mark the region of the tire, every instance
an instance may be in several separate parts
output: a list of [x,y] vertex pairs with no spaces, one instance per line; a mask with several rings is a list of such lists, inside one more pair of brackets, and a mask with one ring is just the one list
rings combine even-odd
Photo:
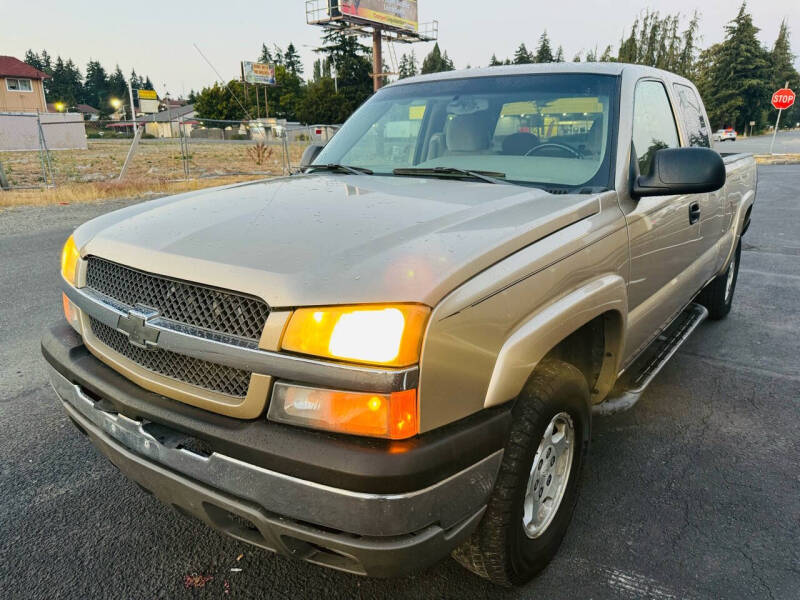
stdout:
[[[733,257],[727,269],[710,282],[698,295],[697,301],[708,309],[710,319],[717,320],[725,318],[731,310],[736,284],[738,280],[738,273],[741,254],[741,239],[737,244]],[[731,278],[729,287],[729,277]]]
[[[453,557],[466,568],[496,584],[507,587],[524,584],[546,567],[556,553],[569,524],[578,495],[581,469],[590,438],[591,416],[588,384],[582,373],[571,364],[558,360],[546,360],[539,365],[516,400],[512,413],[512,424],[499,473],[482,520],[470,539],[453,551]],[[573,438],[571,462],[566,454],[553,453],[551,460],[559,456],[558,464],[569,465],[569,470],[561,480],[565,482],[561,498],[548,522],[541,522],[542,528],[531,537],[523,522],[529,481],[543,482],[538,494],[540,499],[547,468],[556,469],[546,484],[558,486],[556,472],[560,467],[542,467],[542,460],[537,454],[546,432],[557,418],[564,427],[570,420],[573,427]],[[536,477],[531,476],[535,457],[540,470]],[[541,456],[547,456],[543,446]]]

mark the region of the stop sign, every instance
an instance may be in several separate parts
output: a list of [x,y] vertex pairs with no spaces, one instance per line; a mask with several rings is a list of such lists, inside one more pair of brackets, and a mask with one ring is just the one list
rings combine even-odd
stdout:
[[772,97],[771,102],[776,109],[783,110],[792,106],[795,100],[795,94],[791,89],[783,88],[775,92]]

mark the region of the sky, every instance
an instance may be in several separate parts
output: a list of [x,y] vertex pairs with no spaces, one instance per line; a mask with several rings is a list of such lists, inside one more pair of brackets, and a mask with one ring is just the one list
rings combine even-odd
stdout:
[[[133,67],[141,75],[149,75],[160,95],[168,91],[173,98],[212,84],[218,77],[194,47],[196,43],[225,80],[238,77],[240,60],[257,60],[262,43],[284,47],[291,41],[299,48],[308,76],[315,56],[312,48],[320,44],[320,28],[305,24],[305,0],[263,0],[259,2],[240,0],[139,0],[130,3],[116,2],[38,0],[33,18],[29,3],[13,0],[0,0],[1,19],[14,27],[3,27],[0,36],[0,53],[23,58],[26,49],[46,50],[53,56],[71,57],[84,73],[89,59],[99,60],[109,71],[119,64],[127,75]],[[439,20],[439,44],[453,59],[457,68],[487,65],[493,52],[501,59],[511,56],[522,41],[532,50],[545,28],[555,48],[562,44],[568,61],[578,52],[597,47],[601,53],[607,44],[616,45],[640,12],[648,8],[665,14],[677,12],[689,16],[699,4],[702,48],[723,40],[725,23],[734,17],[739,7],[739,0],[582,0],[507,0],[500,2],[441,0],[419,0],[419,22]],[[800,0],[750,0],[749,7],[763,45],[772,46],[783,18],[791,28],[794,53],[800,54]],[[394,46],[397,57],[413,48],[419,60],[432,49],[432,43]]]

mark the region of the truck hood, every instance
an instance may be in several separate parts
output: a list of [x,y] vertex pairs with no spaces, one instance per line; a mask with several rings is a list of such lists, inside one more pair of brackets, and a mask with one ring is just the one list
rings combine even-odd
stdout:
[[453,180],[326,174],[313,174],[206,190],[134,205],[98,218],[80,227],[74,235],[83,256],[94,255],[145,271],[256,295],[273,307],[379,302],[418,302],[433,306],[460,284],[497,261],[559,229],[599,211],[597,195],[554,195],[535,188]]

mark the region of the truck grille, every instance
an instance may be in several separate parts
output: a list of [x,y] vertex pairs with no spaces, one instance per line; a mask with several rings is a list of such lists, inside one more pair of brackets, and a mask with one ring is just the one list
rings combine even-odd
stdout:
[[138,304],[158,310],[161,317],[181,323],[225,334],[258,341],[269,313],[269,307],[265,302],[245,295],[147,273],[127,267],[96,257],[89,257],[87,268],[87,286],[132,308]]
[[[140,305],[157,310],[160,317],[175,323],[243,339],[254,345],[258,342],[269,313],[269,307],[265,302],[245,295],[147,273],[96,257],[88,257],[86,279],[87,287],[114,300],[121,305],[133,308]],[[146,370],[213,392],[240,398],[247,397],[251,376],[250,372],[191,357],[160,348],[143,349],[131,344],[125,334],[90,317],[91,330],[97,341]]]
[[164,376],[215,392],[242,398],[247,395],[251,373],[246,371],[202,360],[157,348],[146,350],[130,344],[126,335],[90,317],[90,323],[93,335],[103,344],[128,359],[146,369]]

